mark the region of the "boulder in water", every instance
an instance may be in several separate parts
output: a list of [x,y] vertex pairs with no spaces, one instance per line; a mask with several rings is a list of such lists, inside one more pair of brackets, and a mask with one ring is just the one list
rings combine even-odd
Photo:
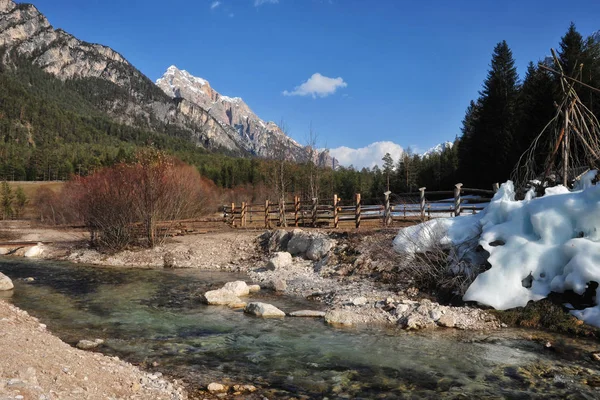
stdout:
[[285,317],[285,312],[272,305],[267,303],[257,302],[251,302],[245,307],[244,312],[250,314],[261,317],[265,318],[272,317]]
[[322,311],[310,310],[298,310],[300,311],[295,311],[290,313],[289,315],[293,317],[306,317],[321,318],[325,316],[326,312]]
[[12,290],[14,287],[12,280],[4,274],[0,273],[0,291],[5,291]]
[[223,288],[215,290],[208,291],[204,294],[204,298],[209,305],[224,305],[237,304],[242,303],[242,300],[231,291]]
[[87,350],[95,348],[99,346],[104,343],[104,340],[100,339],[96,339],[92,341],[91,340],[87,340],[83,339],[85,340],[81,340],[77,343],[76,347],[80,349]]
[[30,248],[25,252],[24,256],[28,258],[35,258],[40,257],[44,250],[43,243],[39,242],[37,245]]
[[237,296],[245,296],[249,295],[250,291],[248,285],[243,281],[233,281],[235,282],[230,282],[226,283],[223,287],[223,289],[228,290],[235,294]]

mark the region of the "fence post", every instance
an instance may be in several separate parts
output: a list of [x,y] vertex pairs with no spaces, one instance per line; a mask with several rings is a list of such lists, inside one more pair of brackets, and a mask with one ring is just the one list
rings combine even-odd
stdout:
[[499,189],[499,183],[494,183],[493,186],[493,190],[495,194]]
[[420,206],[421,220],[424,221],[425,221],[425,193],[426,187],[421,187],[423,188],[419,188],[420,194]]
[[355,225],[356,229],[360,229],[361,217],[361,194],[357,192],[356,196],[355,213]]
[[241,212],[240,225],[241,227],[245,227],[246,223],[246,202],[242,202],[241,205]]
[[270,228],[269,217],[269,199],[265,200],[265,209],[264,213],[265,223],[265,229],[269,229]]
[[235,203],[231,203],[231,223],[232,227],[235,227]]
[[333,200],[333,218],[334,228],[337,229],[339,225],[338,205],[339,199],[337,194],[335,194]]
[[278,210],[279,226],[282,227],[284,226],[284,216],[285,208],[284,210],[285,205],[280,199],[279,202],[278,206]]
[[314,197],[316,198],[312,198],[312,226],[315,227],[316,227],[317,223],[317,214],[318,202],[318,198]]
[[406,203],[403,203],[403,219],[406,220]]
[[384,191],[385,201],[384,222],[384,227],[386,227],[390,225],[391,214],[390,201],[390,197],[391,191],[386,191],[385,193]]
[[294,211],[295,227],[298,227],[299,225],[299,218],[300,204],[300,200],[299,196],[295,196],[294,199]]
[[462,183],[457,183],[455,186],[454,195],[455,211],[454,209],[455,216],[460,216],[461,212],[461,189],[463,185]]

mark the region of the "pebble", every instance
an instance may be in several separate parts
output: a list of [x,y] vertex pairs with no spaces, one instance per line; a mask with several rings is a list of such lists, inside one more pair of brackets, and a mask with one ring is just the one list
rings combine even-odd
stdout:
[[212,382],[207,386],[207,390],[212,393],[223,392],[226,390],[226,387],[220,383]]

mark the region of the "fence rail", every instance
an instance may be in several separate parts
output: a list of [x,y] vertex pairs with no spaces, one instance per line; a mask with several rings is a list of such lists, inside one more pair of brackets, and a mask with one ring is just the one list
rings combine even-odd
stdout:
[[[307,201],[295,196],[293,202],[272,202],[267,199],[264,203],[254,204],[243,202],[239,204],[233,203],[223,206],[225,221],[233,227],[246,228],[252,227],[269,229],[278,226],[337,228],[346,227],[360,228],[364,221],[372,224],[372,221],[381,226],[388,227],[399,221],[420,221],[443,216],[459,216],[468,211],[474,213],[483,210],[498,189],[498,184],[492,185],[492,190],[469,188],[463,188],[461,183],[457,183],[452,191],[434,191],[426,192],[426,187],[420,188],[418,192],[394,194],[390,192],[385,192],[380,204],[362,204],[361,193],[357,193],[351,206],[342,206],[340,198],[336,195],[331,199],[321,200],[314,198]],[[439,199],[440,196],[452,196],[446,199]],[[399,200],[393,202],[391,196]]]

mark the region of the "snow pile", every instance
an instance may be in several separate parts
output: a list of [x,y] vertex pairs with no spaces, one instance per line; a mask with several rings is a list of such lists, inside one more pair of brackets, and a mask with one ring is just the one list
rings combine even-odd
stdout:
[[[544,196],[536,199],[533,191],[529,192],[524,200],[516,201],[514,187],[510,181],[502,185],[487,208],[479,214],[462,217],[434,220],[401,230],[394,242],[394,248],[400,253],[411,253],[428,251],[437,247],[456,248],[472,237],[478,238],[477,243],[489,253],[490,269],[480,274],[468,289],[463,298],[467,301],[474,301],[502,310],[525,305],[531,300],[537,301],[547,296],[551,291],[560,292],[571,290],[583,296],[590,282],[600,282],[600,187],[592,184],[597,171],[589,171],[576,186],[577,190],[571,191],[561,186],[547,188]],[[572,314],[590,324],[600,326],[600,304],[583,310],[573,310]],[[596,289],[596,302],[600,301],[600,289]]]

